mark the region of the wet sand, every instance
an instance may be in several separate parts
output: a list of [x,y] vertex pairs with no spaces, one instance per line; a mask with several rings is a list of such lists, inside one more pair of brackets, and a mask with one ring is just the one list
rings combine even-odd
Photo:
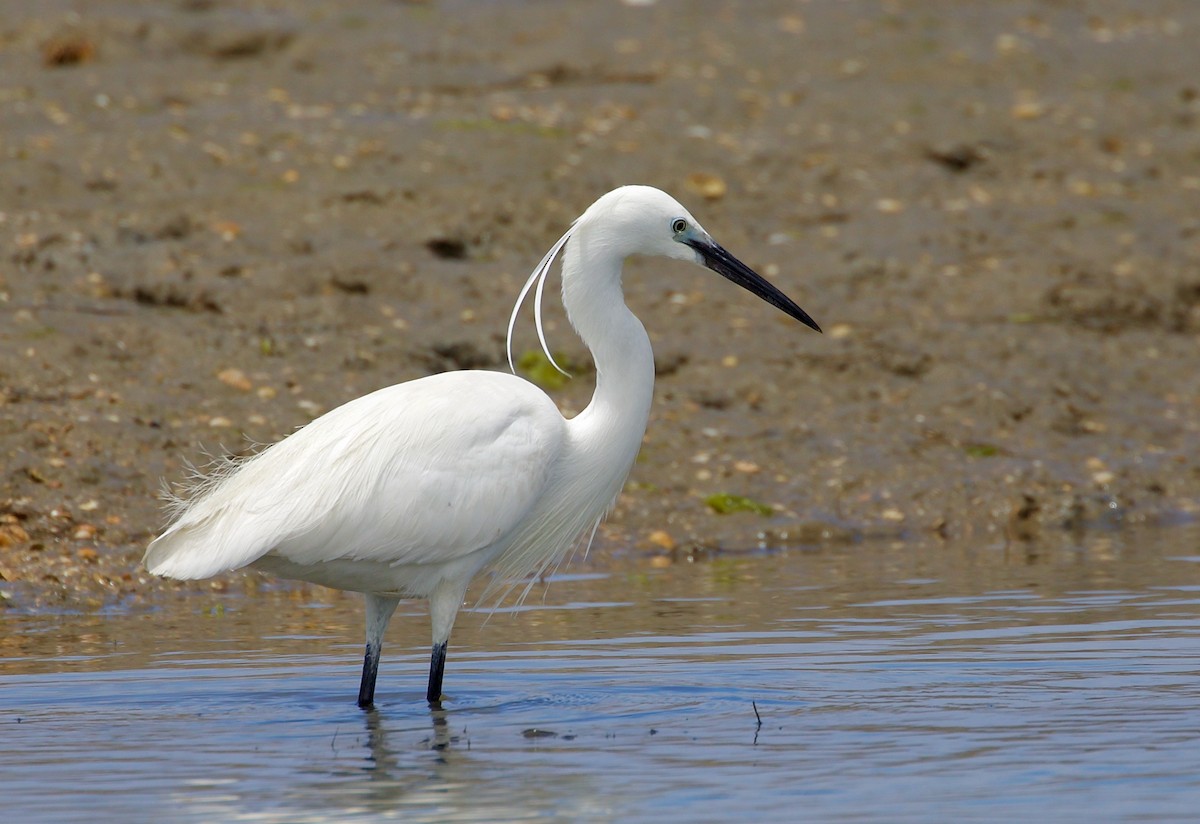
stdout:
[[[0,106],[4,193],[0,211],[0,601],[25,608],[104,606],[179,585],[147,577],[137,561],[162,520],[158,486],[186,479],[185,460],[276,440],[321,412],[378,387],[451,368],[503,368],[503,327],[520,282],[569,221],[605,190],[630,181],[656,185],[677,195],[723,244],[794,297],[827,331],[817,336],[718,279],[680,265],[634,260],[626,271],[627,299],[652,334],[660,373],[646,447],[593,553],[640,553],[647,565],[667,565],[713,552],[886,540],[1043,544],[1074,530],[1192,519],[1200,508],[1200,9],[1192,2],[1000,3],[678,3],[368,2],[349,8],[284,0],[247,8],[217,0],[34,4],[0,1]],[[588,402],[587,355],[554,307],[550,340],[584,374],[554,394],[568,414]],[[770,507],[722,515],[706,502],[726,494]],[[518,350],[538,345],[526,318]],[[254,585],[237,575],[202,587]]]

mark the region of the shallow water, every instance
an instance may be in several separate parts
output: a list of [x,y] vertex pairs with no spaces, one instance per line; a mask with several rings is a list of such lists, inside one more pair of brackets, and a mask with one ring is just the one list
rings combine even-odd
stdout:
[[389,632],[374,713],[355,709],[362,621],[358,599],[320,590],[262,592],[256,597],[191,595],[102,615],[5,615],[0,655],[0,791],[7,821],[263,821],[368,820],[449,821],[657,819],[666,821],[1010,818],[1192,819],[1200,800],[1200,529],[1190,528],[1086,536],[1045,545],[970,547],[875,544],[700,559],[659,569],[638,558],[581,566],[536,590],[520,611],[462,613],[450,652],[445,712],[430,713],[423,702],[428,625],[422,606],[402,607]]

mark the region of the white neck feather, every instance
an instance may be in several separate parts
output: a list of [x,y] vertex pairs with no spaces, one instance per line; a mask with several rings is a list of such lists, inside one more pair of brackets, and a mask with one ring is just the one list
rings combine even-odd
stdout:
[[[596,388],[590,405],[570,422],[571,428],[588,437],[590,446],[607,453],[614,466],[620,464],[622,481],[641,444],[653,395],[654,377],[653,355],[649,339],[642,324],[625,304],[621,284],[624,256],[609,244],[590,242],[588,227],[581,225],[563,251],[562,298],[569,320],[591,352],[596,368]],[[618,462],[614,453],[620,453],[624,458]]]

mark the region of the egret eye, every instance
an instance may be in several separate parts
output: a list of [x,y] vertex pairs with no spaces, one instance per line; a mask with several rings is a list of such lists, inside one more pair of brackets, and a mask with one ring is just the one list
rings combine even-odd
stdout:
[[671,227],[673,234],[679,234],[686,230],[687,226],[687,221],[682,218],[676,218],[672,223]]

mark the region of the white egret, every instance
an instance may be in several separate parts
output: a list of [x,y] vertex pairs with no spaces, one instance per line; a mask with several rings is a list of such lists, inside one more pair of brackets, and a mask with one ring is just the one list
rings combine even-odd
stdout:
[[448,639],[470,579],[488,566],[505,581],[543,572],[586,535],[590,537],[623,486],[642,442],[653,394],[654,366],[650,341],[641,323],[624,303],[621,281],[624,259],[633,254],[659,255],[705,265],[819,332],[817,324],[786,295],[725,251],[674,198],[649,186],[624,186],[603,196],[579,217],[539,263],[520,293],[507,330],[510,368],[513,326],[524,299],[534,286],[538,337],[547,352],[540,311],[543,287],[556,255],[562,250],[562,298],[569,320],[595,359],[596,385],[590,405],[568,420],[542,390],[516,375],[485,371],[448,372],[381,389],[336,408],[247,460],[232,463],[202,480],[178,506],[174,522],[148,546],[143,562],[151,573],[178,579],[199,579],[247,566],[285,577],[365,594],[366,648],[358,704],[372,706],[383,635],[400,598],[429,598],[433,644],[426,700],[440,704]]

